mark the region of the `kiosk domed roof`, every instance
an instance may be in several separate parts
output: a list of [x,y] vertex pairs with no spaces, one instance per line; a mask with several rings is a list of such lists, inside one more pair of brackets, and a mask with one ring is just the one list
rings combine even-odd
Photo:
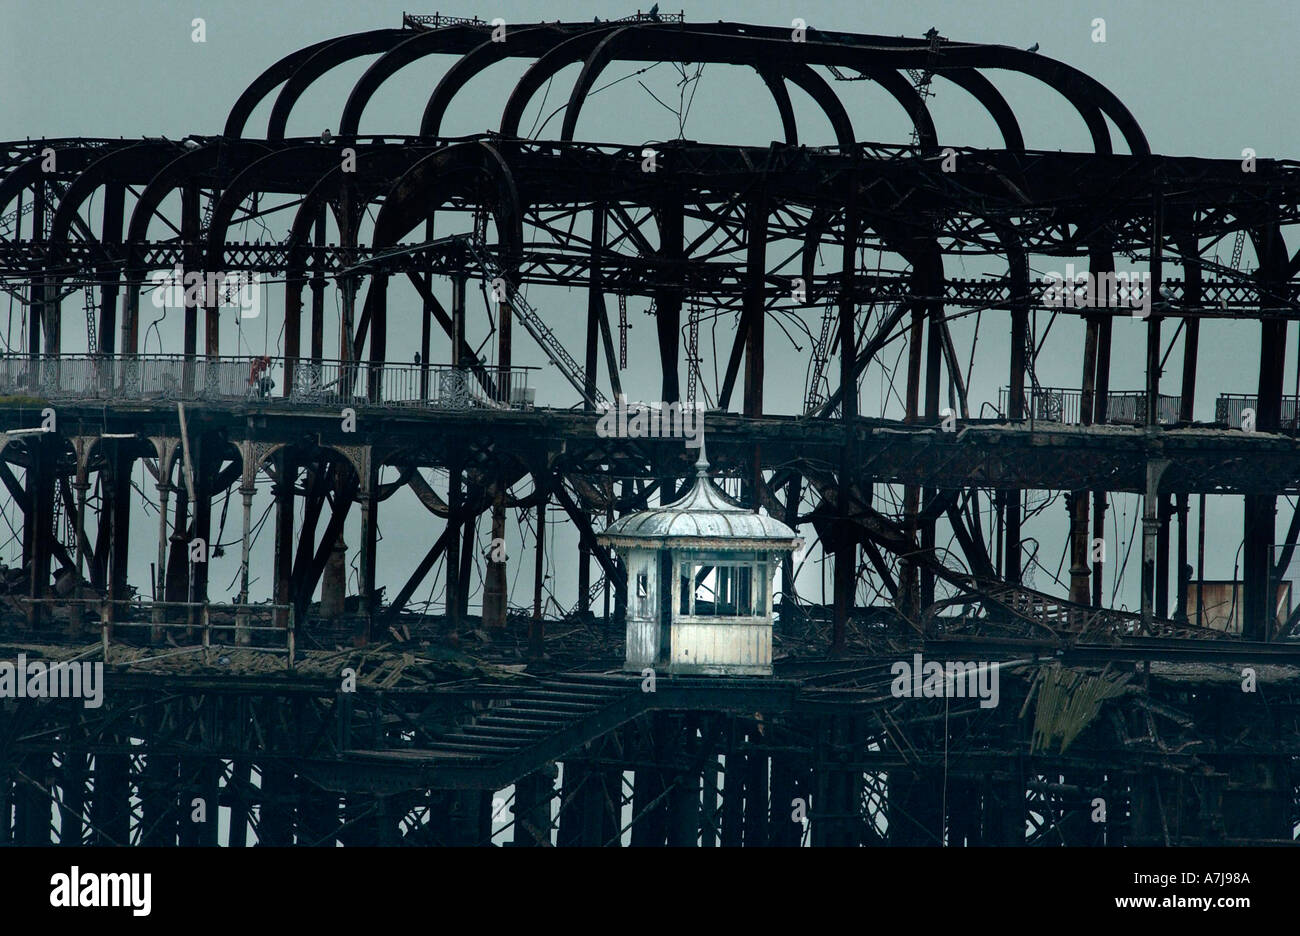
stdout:
[[667,545],[682,546],[765,548],[770,549],[796,549],[800,543],[794,531],[778,520],[736,505],[714,486],[708,476],[708,463],[702,443],[695,482],[685,495],[671,503],[625,516],[612,523],[598,539],[616,546],[642,545],[653,549]]

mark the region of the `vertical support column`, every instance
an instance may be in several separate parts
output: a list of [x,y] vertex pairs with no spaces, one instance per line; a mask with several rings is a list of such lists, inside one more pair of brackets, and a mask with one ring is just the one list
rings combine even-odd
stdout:
[[1156,541],[1160,524],[1158,513],[1160,478],[1170,461],[1161,459],[1150,459],[1146,467],[1146,486],[1144,498],[1143,535],[1143,559],[1141,583],[1142,590],[1141,607],[1143,633],[1151,634],[1154,611],[1153,600],[1156,565]]
[[[765,281],[767,248],[768,204],[762,185],[750,197],[746,212],[746,251],[743,317],[747,325],[745,334],[743,394],[743,411],[746,417],[757,418],[764,414],[765,341],[766,324]],[[742,489],[742,504],[757,512],[762,501],[762,460],[761,445],[754,443],[749,454],[749,472]]]
[[603,809],[605,794],[601,771],[582,759],[564,761],[562,779],[563,789],[556,844],[563,847],[577,846],[600,847],[608,840],[603,836],[607,830]]
[[[601,263],[601,253],[604,248],[606,233],[606,207],[603,201],[597,201],[592,208],[589,287],[585,347],[585,387],[588,398],[594,396],[597,387],[598,365],[598,346],[600,331],[600,324],[606,313],[603,270]],[[588,400],[583,408],[592,412],[593,406]]]
[[[155,567],[155,595],[158,602],[165,602],[167,593],[168,537],[168,516],[170,495],[173,489],[170,479],[175,448],[175,441],[164,437],[154,437],[152,441],[157,455],[157,487],[159,504],[157,555]],[[154,607],[152,614],[151,642],[157,643],[163,640],[162,624],[166,618],[162,608]],[[83,497],[79,505],[79,519],[84,501]]]
[[[832,639],[831,654],[842,654],[845,648],[847,625],[853,611],[857,577],[857,543],[853,536],[849,513],[851,474],[855,467],[854,425],[858,414],[857,369],[855,324],[856,314],[856,262],[860,233],[860,220],[857,201],[858,178],[856,173],[849,174],[845,205],[844,242],[842,256],[836,342],[839,350],[841,411],[843,436],[841,446],[836,499],[837,520],[835,534]],[[791,492],[797,496],[800,484],[796,480]],[[794,496],[796,511],[799,498]]]
[[489,633],[503,631],[507,622],[507,592],[506,559],[504,550],[506,527],[505,480],[499,471],[492,495],[491,518],[491,537],[485,558],[483,606],[483,622]]
[[[1028,310],[1029,283],[1028,258],[1019,244],[1011,244],[1008,248],[1009,272],[1013,282],[1013,297],[1011,311],[1011,341],[1009,375],[1009,419],[1016,421],[1023,420],[1027,415],[1024,384],[1026,371],[1026,349],[1029,335]],[[1021,490],[1012,488],[1000,493],[1005,541],[1004,556],[1004,581],[1015,586],[1021,582],[1021,543],[1022,499]]]
[[532,620],[530,624],[528,645],[530,659],[541,660],[544,653],[544,621],[542,613],[542,596],[547,506],[550,492],[539,485],[539,501],[537,505],[533,606]]
[[[353,361],[353,335],[355,316],[355,299],[357,291],[357,274],[350,274],[339,278],[338,285],[342,292],[341,299],[341,318],[339,340],[339,359],[345,363]],[[355,200],[351,184],[347,179],[345,174],[340,193],[340,203],[337,215],[340,232],[340,246],[344,248],[355,248],[357,244],[356,219],[353,205]]]
[[74,847],[83,844],[84,832],[83,816],[88,769],[88,758],[81,747],[86,735],[84,727],[79,721],[74,720],[63,736],[64,748],[60,753],[60,775],[61,798],[59,810],[60,824],[60,845]]
[[55,488],[55,453],[53,444],[46,433],[30,437],[27,446],[30,461],[26,473],[27,512],[24,516],[25,529],[30,526],[30,562],[29,595],[31,602],[27,607],[27,624],[33,628],[40,627],[46,617],[43,603],[49,591],[53,536],[53,511]]
[[[323,340],[325,309],[324,300],[326,285],[323,264],[316,264],[312,272],[311,283],[312,300],[311,317],[310,353],[313,364],[320,364],[324,355]],[[314,242],[318,246],[325,246],[327,242],[326,219],[326,210],[323,204],[316,213]],[[291,386],[291,381],[285,380]]]
[[[252,502],[255,489],[251,479],[255,478],[256,465],[250,470],[245,471],[245,479],[240,488],[242,503],[241,559],[239,603],[241,607],[236,616],[236,643],[243,645],[250,643],[251,634],[247,629],[247,613],[245,609],[249,601],[250,555]],[[246,452],[252,453],[252,445],[246,447]]]
[[[117,335],[116,306],[119,289],[118,273],[115,268],[105,265],[99,268],[98,274],[101,279],[97,348],[99,355],[111,355],[115,352]],[[105,186],[102,222],[101,242],[105,244],[120,244],[122,239],[124,212],[125,184],[114,182]]]
[[[779,613],[782,633],[792,633],[792,619],[798,606],[798,598],[795,580],[795,571],[794,552],[786,550],[782,552],[781,561],[782,587]],[[798,515],[802,497],[802,475],[795,473],[787,486],[785,511],[783,522],[798,533]]]
[[517,847],[542,847],[550,845],[550,835],[552,804],[555,796],[554,765],[550,765],[550,773],[544,770],[527,775],[516,782],[514,801],[514,832],[512,846]]
[[[303,295],[303,290],[307,283],[306,276],[286,274],[285,286],[284,361],[284,384],[281,390],[281,397],[290,397],[294,386],[297,367],[301,357],[301,342]],[[313,304],[316,300],[317,284],[312,281]]]
[[1159,400],[1159,387],[1161,372],[1161,316],[1156,308],[1161,304],[1160,288],[1163,278],[1164,194],[1158,187],[1153,197],[1152,241],[1150,267],[1151,313],[1148,318],[1146,369],[1146,427],[1150,430],[1158,426]]
[[[203,561],[195,562],[191,553],[191,579],[188,599],[191,603],[206,604],[208,599],[209,561],[211,554],[211,524],[212,486],[219,464],[220,457],[216,449],[216,439],[200,431],[193,440],[195,465],[195,502],[193,506],[193,536],[190,543],[201,539],[205,552]],[[186,616],[192,626],[198,616],[192,607]]]
[[749,733],[745,785],[745,793],[744,847],[766,847],[769,843],[769,774],[768,755],[755,749],[761,738],[756,731]]
[[718,844],[719,820],[719,769],[717,743],[717,716],[705,715],[701,717],[703,768],[701,778],[700,847],[713,848]]
[[[1069,492],[1067,499],[1071,531],[1070,600],[1078,604],[1087,604],[1090,599],[1091,552],[1088,534],[1089,500],[1087,491]],[[1083,426],[1092,425],[1096,407],[1097,362],[1100,339],[1100,315],[1088,315],[1086,319],[1086,327],[1080,407],[1080,421]],[[1091,255],[1090,270],[1099,277],[1109,272],[1112,265],[1109,252],[1098,253],[1095,249]],[[1108,305],[1111,299],[1107,290],[1102,298]]]
[[451,363],[454,368],[459,368],[466,365],[466,361],[462,360],[461,350],[465,342],[466,291],[467,277],[462,274],[453,274],[452,279],[452,306],[451,313],[453,326],[451,340]]
[[[99,751],[93,757],[93,787],[89,814],[92,831],[91,843],[97,846],[128,846],[130,833],[129,820],[130,812],[129,755]],[[109,738],[121,740],[110,733]]]
[[[275,587],[275,603],[283,607],[292,604],[294,600],[292,585],[294,514],[293,498],[298,472],[298,460],[289,448],[284,448],[275,457],[278,468],[276,480],[272,489],[275,502],[275,537],[274,541]],[[288,627],[288,612],[278,609],[275,613],[275,626],[286,631]]]
[[[81,599],[85,596],[83,589],[85,560],[85,547],[87,540],[85,534],[85,516],[87,496],[90,486],[86,475],[87,469],[85,465],[79,463],[73,484],[76,506],[75,577],[74,598]],[[79,609],[73,616],[73,628],[77,627],[81,619],[81,613]],[[165,524],[166,514],[165,502],[160,509],[162,520]],[[161,581],[158,593],[161,597]]]
[[[1266,495],[1245,495],[1243,566],[1242,634],[1245,639],[1270,640],[1276,627],[1276,596],[1270,572],[1273,563],[1272,546],[1275,541],[1276,496]],[[1284,320],[1266,319],[1261,322],[1261,338],[1256,420],[1258,431],[1276,432],[1281,429],[1281,408],[1288,323]],[[1288,259],[1276,211],[1275,201],[1261,231],[1253,232],[1265,288],[1280,290],[1285,279]]]
[[674,847],[695,847],[699,837],[701,789],[700,774],[694,765],[697,761],[699,745],[697,734],[698,715],[692,713],[678,716],[662,716],[658,718],[663,735],[662,741],[671,747],[677,759],[670,777],[666,810],[666,825],[667,845]]
[[53,765],[51,755],[47,752],[43,754],[29,754],[18,759],[18,769],[23,776],[15,776],[13,796],[13,843],[20,846],[48,846],[52,844],[51,802],[46,792],[52,785]]
[[[655,297],[656,323],[662,378],[661,397],[666,403],[680,400],[678,371],[682,296],[683,285],[660,286]],[[664,283],[682,284],[684,256],[684,219],[682,203],[679,192],[673,192],[657,207],[660,223],[660,263]]]
[[362,451],[358,495],[361,517],[360,577],[359,590],[360,606],[363,618],[363,632],[353,636],[359,644],[371,639],[374,616],[378,612],[376,593],[377,539],[378,509],[378,467],[374,463],[370,446],[365,446]]
[[[925,310],[924,304],[916,300],[913,305],[909,331],[905,422],[911,424],[917,422],[919,416]],[[921,597],[916,563],[907,558],[900,562],[899,609],[905,618],[919,618]],[[909,543],[917,543],[919,527],[918,520],[921,492],[915,485],[905,485],[903,499],[904,528]],[[929,281],[919,269],[914,272],[912,287],[914,292],[924,293]]]
[[[660,768],[646,762],[652,759],[645,756],[652,749],[656,755],[662,753],[665,746],[658,730],[663,726],[663,718],[657,714],[647,719],[649,734],[648,747],[634,771],[632,802],[633,822],[630,841],[633,847],[659,847],[665,845],[667,838],[667,778]],[[657,755],[653,761],[659,763]]]
[[[820,846],[855,846],[860,844],[860,806],[862,789],[862,770],[852,764],[857,748],[858,725],[856,718],[845,716],[832,716],[820,728],[820,753],[816,765],[817,778],[816,819],[813,831],[813,843]],[[892,770],[890,780],[895,779]]]
[[112,536],[109,555],[109,594],[111,619],[116,619],[119,610],[117,602],[125,600],[129,586],[128,563],[130,540],[130,519],[133,496],[131,483],[132,457],[131,452],[123,452],[119,442],[110,442],[106,453],[110,462],[109,481],[112,487]]
[[[1109,384],[1113,317],[1105,314],[1099,319],[1097,348],[1095,389],[1092,422],[1098,426],[1107,423],[1108,413]],[[1106,542],[1105,515],[1108,505],[1107,493],[1101,490],[1093,491],[1093,539]],[[1100,608],[1103,603],[1103,560],[1099,559],[1091,562],[1092,605]],[[1113,257],[1106,267],[1113,270]]]
[[1189,536],[1188,524],[1189,516],[1189,494],[1181,493],[1176,496],[1175,509],[1178,520],[1178,530],[1176,568],[1176,601],[1173,619],[1185,624],[1188,620],[1187,611],[1187,600],[1190,590],[1191,567],[1188,562]]
[[1024,775],[1017,760],[1008,774],[991,772],[985,775],[982,794],[982,838],[985,844],[1007,847],[1023,847],[1025,843],[1027,820]]
[[722,824],[720,841],[721,847],[740,847],[743,841],[744,806],[746,767],[746,755],[738,734],[738,728],[735,717],[727,719],[725,730],[726,741],[723,783]]
[[[47,292],[43,278],[34,276],[29,283],[30,314],[28,320],[28,351],[33,363],[30,377],[33,388],[39,386],[38,369],[38,360],[41,350],[41,339],[44,326]],[[32,239],[46,247],[46,231],[47,199],[45,179],[43,175],[34,187],[33,198],[33,228]]]
[[369,324],[369,363],[367,385],[367,397],[371,404],[378,404],[384,400],[383,367],[386,355],[387,301],[387,289],[389,276],[377,273],[372,276],[367,302],[371,309],[371,318]]
[[[941,400],[941,379],[944,320],[944,306],[941,298],[927,302],[927,325],[925,374],[926,384],[925,419],[927,425],[938,425]],[[942,256],[928,255],[925,273],[927,295],[941,296],[943,291]],[[920,609],[928,608],[935,600],[935,575],[928,564],[920,570]],[[920,532],[922,553],[933,560],[936,546],[936,517],[930,516],[922,520]],[[928,503],[937,493],[933,487],[923,490],[924,502]]]
[[[479,515],[476,511],[469,511],[462,526],[462,542],[459,571],[459,617],[463,621],[468,619],[468,604],[470,588],[470,576],[476,540]],[[470,490],[474,490],[473,503],[481,503],[480,488],[476,485]]]
[[1173,513],[1169,494],[1163,494],[1159,496],[1158,511],[1159,526],[1157,531],[1156,550],[1156,566],[1154,612],[1156,617],[1162,620],[1167,620],[1169,616],[1170,521]]
[[[428,400],[430,392],[430,366],[432,321],[434,316],[433,287],[433,273],[428,273],[423,276],[424,290],[421,309],[421,341],[419,357],[420,361],[419,382],[421,400]],[[434,240],[434,218],[432,214],[425,221],[425,242]]]
[[1067,492],[1066,504],[1070,522],[1070,544],[1071,555],[1070,578],[1070,600],[1078,604],[1087,604],[1090,598],[1089,581],[1089,570],[1090,546],[1088,532],[1088,493],[1084,491]]
[[[182,201],[182,254],[185,274],[199,271],[200,259],[198,243],[200,238],[200,188],[196,182],[189,182],[183,186],[181,193]],[[184,389],[187,394],[193,394],[195,377],[193,362],[197,354],[197,308],[191,295],[187,295],[185,300],[183,347],[184,356],[187,363],[184,369]]]
[[1205,531],[1206,495],[1203,493],[1198,496],[1198,542],[1196,606],[1196,615],[1195,624],[1199,627],[1205,627],[1204,606],[1205,560]]
[[[800,759],[793,754],[775,753],[771,756],[770,791],[769,841],[772,846],[797,847],[802,839],[803,823],[796,820],[796,801],[800,796],[798,790]],[[807,801],[804,797],[803,816],[807,814]]]
[[463,491],[463,473],[462,460],[455,446],[449,448],[448,466],[449,478],[448,498],[447,545],[444,567],[445,580],[445,612],[447,626],[454,631],[460,627],[460,542],[459,529],[464,516]]
[[[176,496],[172,532],[169,538],[169,553],[166,565],[166,585],[164,594],[166,602],[183,602],[187,600],[189,592],[188,534],[189,516],[189,497],[186,485],[181,484],[174,487]],[[107,487],[101,478],[101,487]],[[172,619],[173,615],[169,614],[168,619]]]
[[147,753],[143,770],[138,776],[139,794],[142,815],[140,844],[146,847],[172,847],[177,845],[179,811],[180,763],[176,756],[163,754],[151,749]]

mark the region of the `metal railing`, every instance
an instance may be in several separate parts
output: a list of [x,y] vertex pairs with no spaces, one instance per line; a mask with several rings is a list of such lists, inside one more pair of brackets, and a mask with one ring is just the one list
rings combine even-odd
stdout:
[[[206,602],[185,602],[143,601],[138,598],[117,600],[64,598],[48,599],[18,598],[19,603],[29,605],[69,606],[98,614],[103,659],[108,662],[114,635],[133,631],[157,643],[166,630],[197,642],[181,645],[173,639],[177,653],[189,650],[204,650],[226,646],[284,655],[287,669],[294,669],[296,653],[296,631],[292,606],[273,604],[214,604]],[[283,639],[283,646],[253,646],[253,634],[268,634],[272,645]],[[212,612],[224,613],[229,620],[225,622],[213,622]],[[186,620],[168,620],[169,613],[183,612]],[[277,615],[285,621],[283,625],[275,622]],[[254,623],[262,619],[269,623]]]
[[[1242,428],[1244,410],[1249,409],[1258,413],[1258,396],[1254,394],[1221,394],[1216,398],[1215,423],[1233,428]],[[1284,430],[1294,430],[1300,427],[1300,398],[1293,396],[1282,396],[1281,401],[1279,427]]]
[[[1074,389],[1041,387],[1036,389],[1025,389],[1025,410],[1018,415],[1011,412],[1009,387],[1000,389],[999,410],[1003,417],[1015,421],[1032,419],[1036,421],[1072,425],[1082,424],[1080,417],[1082,390]],[[1108,393],[1106,420],[1107,424],[1138,426],[1146,425],[1147,394],[1142,391],[1123,391]],[[1159,398],[1156,422],[1163,424],[1178,422],[1182,396],[1162,394]]]
[[[284,360],[253,357],[186,358],[182,355],[55,355],[35,357],[14,355],[0,357],[0,396],[26,396],[55,400],[250,402],[283,400]],[[288,399],[308,405],[334,406],[339,405],[397,407],[531,409],[534,391],[529,385],[530,367],[495,367],[463,368],[437,365],[298,360],[294,362]]]

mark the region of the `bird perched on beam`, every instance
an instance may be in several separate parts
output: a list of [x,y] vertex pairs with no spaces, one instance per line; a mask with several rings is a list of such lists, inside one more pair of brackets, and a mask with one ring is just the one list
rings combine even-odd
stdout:
[[1035,42],[1031,47],[1028,47],[1026,51],[1031,52],[1038,52],[1040,47],[1039,43]]

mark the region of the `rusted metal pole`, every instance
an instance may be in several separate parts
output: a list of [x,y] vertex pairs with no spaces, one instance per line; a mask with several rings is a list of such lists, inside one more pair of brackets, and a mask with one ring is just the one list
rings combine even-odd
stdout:
[[533,615],[529,630],[529,653],[531,658],[540,660],[543,655],[544,629],[542,595],[543,585],[547,503],[549,498],[544,490],[537,507],[533,607]]

